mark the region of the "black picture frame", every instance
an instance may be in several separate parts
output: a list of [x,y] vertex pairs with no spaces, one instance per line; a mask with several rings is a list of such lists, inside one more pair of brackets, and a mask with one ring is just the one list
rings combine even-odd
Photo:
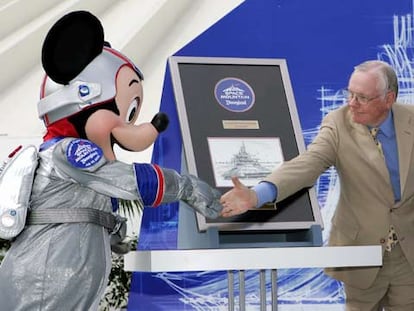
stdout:
[[[288,72],[286,59],[171,56],[168,61],[183,141],[186,168],[189,173],[197,176],[218,189],[223,193],[231,189],[231,185],[218,185],[214,165],[220,166],[220,161],[213,162],[211,153],[214,149],[208,143],[213,139],[228,139],[230,143],[223,148],[229,148],[241,140],[279,139],[281,147],[283,160],[289,160],[305,150],[305,145]],[[314,225],[323,225],[314,187],[301,191],[278,203],[275,210],[273,205],[263,207],[232,218],[208,219],[200,214],[196,214],[198,230],[204,231],[213,226],[222,232],[243,231],[266,231],[300,229],[307,229]],[[263,154],[274,152],[267,150],[254,150],[254,159],[263,157],[261,164],[265,162]],[[222,167],[227,164],[224,151]]]

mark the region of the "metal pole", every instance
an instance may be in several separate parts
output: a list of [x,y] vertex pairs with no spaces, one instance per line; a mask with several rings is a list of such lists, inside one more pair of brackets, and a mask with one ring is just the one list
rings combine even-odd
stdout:
[[260,270],[260,311],[266,311],[266,274],[266,270]]
[[241,311],[245,311],[245,272],[244,270],[240,270],[239,273],[239,310]]
[[272,283],[271,290],[271,295],[272,311],[277,311],[277,271],[276,269],[272,269],[271,272],[271,285]]
[[228,285],[228,311],[234,311],[234,271],[230,270],[227,271]]

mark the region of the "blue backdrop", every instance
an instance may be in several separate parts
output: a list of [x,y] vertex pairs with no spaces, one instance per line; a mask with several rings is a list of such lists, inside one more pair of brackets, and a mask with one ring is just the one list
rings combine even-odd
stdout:
[[[304,137],[307,145],[313,138],[325,113],[345,103],[339,91],[346,87],[353,66],[367,59],[382,59],[390,62],[395,68],[400,77],[412,77],[413,17],[413,0],[390,1],[386,0],[306,0],[247,0],[194,40],[173,55],[182,56],[277,58],[286,58]],[[128,310],[227,310],[227,284],[225,271],[196,273],[134,273],[129,300]],[[325,276],[320,269],[289,269],[278,271],[278,299],[281,310],[320,310],[323,305],[329,305],[329,310],[343,310],[344,294],[340,283]],[[153,209],[145,208],[139,240],[139,249],[175,249],[177,245],[178,204],[172,204]],[[162,166],[180,170],[182,141],[169,72],[167,66],[160,110],[170,114],[171,126],[158,139],[154,149],[153,162]],[[325,241],[329,232],[330,220],[337,198],[337,182],[334,170],[328,170],[319,180],[316,187],[321,210],[325,225],[324,236]],[[260,306],[257,293],[258,273],[250,270],[246,275],[247,310],[258,310]],[[403,101],[412,102],[412,80],[400,86]]]

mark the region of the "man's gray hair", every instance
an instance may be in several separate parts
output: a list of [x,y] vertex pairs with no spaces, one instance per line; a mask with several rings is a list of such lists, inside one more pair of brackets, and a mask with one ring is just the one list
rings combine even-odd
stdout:
[[384,83],[384,91],[391,91],[395,93],[396,97],[398,96],[398,80],[394,69],[386,62],[378,60],[370,60],[362,63],[354,67],[354,71],[370,72],[369,71],[377,73],[379,77]]

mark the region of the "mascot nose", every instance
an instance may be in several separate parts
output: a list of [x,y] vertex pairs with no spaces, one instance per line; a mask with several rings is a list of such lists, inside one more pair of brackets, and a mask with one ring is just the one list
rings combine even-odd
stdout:
[[165,131],[169,124],[169,120],[168,115],[162,112],[158,112],[153,118],[151,122],[151,123],[159,133]]

